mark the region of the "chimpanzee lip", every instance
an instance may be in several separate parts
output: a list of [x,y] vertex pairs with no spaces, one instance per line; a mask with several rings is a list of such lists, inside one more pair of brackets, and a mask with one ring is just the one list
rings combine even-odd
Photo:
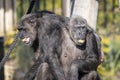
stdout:
[[29,44],[30,43],[30,39],[31,38],[27,37],[23,39],[22,38],[22,42],[26,43],[24,44]]

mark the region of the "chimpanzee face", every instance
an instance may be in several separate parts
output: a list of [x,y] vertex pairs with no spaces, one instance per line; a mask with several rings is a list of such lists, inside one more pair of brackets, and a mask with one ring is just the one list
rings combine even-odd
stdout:
[[37,33],[36,27],[37,23],[36,19],[37,20],[38,19],[34,16],[36,15],[28,15],[30,14],[23,16],[18,24],[18,28],[17,28],[19,32],[19,36],[22,41],[26,44],[30,44],[35,40]]
[[77,45],[82,46],[86,41],[87,28],[84,26],[79,25],[75,25],[72,29],[71,31],[71,35],[72,39]]
[[80,18],[76,18],[70,21],[70,26],[69,30],[71,38],[76,44],[77,45],[81,46],[85,44],[86,40],[87,32],[88,31],[87,26],[86,20],[82,19],[84,18],[80,19],[82,18],[78,19]]

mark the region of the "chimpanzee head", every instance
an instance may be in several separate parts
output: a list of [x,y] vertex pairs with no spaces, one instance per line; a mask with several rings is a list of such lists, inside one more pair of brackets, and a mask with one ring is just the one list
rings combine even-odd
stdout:
[[33,13],[29,14],[28,14],[22,17],[18,24],[18,28],[17,28],[19,32],[19,36],[22,41],[26,44],[29,44],[35,40],[37,33],[37,29],[36,31],[37,27],[36,29],[37,25],[37,15]]
[[88,33],[89,29],[90,30],[88,26],[87,21],[81,17],[75,17],[71,18],[69,23],[68,26],[69,24],[68,28],[69,26],[68,30],[70,34],[70,36],[72,40],[76,45],[81,46],[85,44],[86,42],[86,37]]

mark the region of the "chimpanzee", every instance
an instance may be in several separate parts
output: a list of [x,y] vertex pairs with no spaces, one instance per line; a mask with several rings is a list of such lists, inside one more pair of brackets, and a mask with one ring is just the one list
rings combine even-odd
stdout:
[[[39,41],[37,36],[35,40],[34,40],[32,45],[31,46],[31,47],[33,50],[35,57],[34,55],[33,59],[35,62],[38,58],[40,54],[38,53],[41,53],[39,49]],[[41,15],[41,17],[46,14],[55,14],[53,12],[45,10],[41,10],[43,11],[38,11],[34,12],[36,13],[40,15]]]
[[[32,14],[28,14],[22,17],[18,25],[18,29],[20,34],[20,37],[24,43],[28,44],[32,44],[37,37],[38,37],[39,47],[41,54],[41,56],[40,56],[42,59],[43,63],[46,62],[50,65],[51,69],[50,67],[52,73],[55,77],[55,79],[64,80],[65,80],[64,77],[64,71],[62,70],[62,66],[60,66],[60,63],[58,58],[57,57],[61,55],[57,53],[59,52],[57,51],[62,51],[58,49],[60,48],[57,48],[58,44],[60,44],[61,41],[59,41],[60,40],[59,37],[61,34],[58,34],[62,32],[61,31],[60,27],[66,26],[65,25],[66,22],[67,24],[67,19],[64,18],[64,17],[53,14],[44,14],[44,16],[38,13],[30,13]],[[52,50],[53,48],[55,51],[56,52],[51,52]],[[57,40],[58,38],[58,41],[57,43],[53,43]],[[57,36],[54,36],[55,35]],[[53,55],[54,54],[56,55]]]
[[[98,45],[96,38],[97,35],[92,28],[91,29],[87,23],[87,21],[83,18],[78,16],[76,17],[72,17],[69,22],[67,27],[65,27],[67,28],[62,30],[63,32],[63,34],[62,34],[64,39],[62,43],[62,48],[61,61],[63,68],[65,72],[65,76],[69,77],[68,78],[68,80],[99,80],[98,74],[97,74],[96,70],[99,64],[100,56],[101,56],[98,49],[99,49],[97,43]],[[100,41],[100,39],[98,36],[97,39],[99,38]],[[99,43],[100,45],[100,42]]]
[[[100,58],[99,52],[101,51],[99,51],[96,39],[96,34],[88,25],[85,19],[81,18],[82,17],[73,18],[69,18],[53,14],[46,14],[41,16],[41,14],[36,13],[32,13],[22,17],[18,25],[18,29],[20,34],[20,37],[24,43],[28,44],[32,44],[37,37],[38,39],[39,47],[40,53],[41,51],[41,56],[38,57],[42,60],[40,65],[39,66],[37,74],[37,80],[97,80],[97,76],[98,76],[96,71],[97,67],[99,64],[99,56]],[[45,77],[45,75],[48,75],[48,74],[50,75]]]

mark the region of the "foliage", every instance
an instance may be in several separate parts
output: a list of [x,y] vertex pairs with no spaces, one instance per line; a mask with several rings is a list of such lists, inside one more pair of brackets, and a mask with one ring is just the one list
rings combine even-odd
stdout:
[[[30,48],[30,47],[24,44],[19,40],[17,43],[17,44],[14,49],[11,53],[9,60],[13,60],[13,58],[15,62],[20,70],[23,70],[24,72],[28,70],[28,67],[29,69],[32,63],[32,57],[30,56],[34,55],[31,53],[33,53]],[[12,43],[14,39],[15,33],[14,31],[13,33],[9,34],[6,35],[5,41],[4,46],[5,44],[5,54],[8,50],[8,49]]]
[[[12,33],[6,35],[4,42],[5,49],[5,53],[7,53],[8,49],[12,43],[14,39],[15,33],[16,32],[12,32]],[[14,55],[10,55],[10,59],[12,58],[16,58],[15,57]],[[14,54],[14,52],[11,52],[11,54]]]
[[104,62],[99,66],[98,70],[101,76],[102,76],[102,80],[111,80],[111,77],[115,76],[116,74],[120,69],[120,60],[119,62],[120,56],[120,51],[119,47],[120,49],[120,44],[119,39],[120,41],[120,36],[116,35],[117,36],[112,36],[109,38],[104,38],[103,36],[102,40],[103,38],[103,46],[104,46],[103,50],[105,54]]
[[[16,0],[16,7],[17,13],[17,17],[18,21],[23,15],[25,15],[26,12],[30,4],[30,0]],[[39,9],[38,11],[45,10],[53,11],[53,7],[51,6],[53,6],[52,1],[54,0],[39,0],[39,6],[40,4]],[[55,0],[55,4],[54,7],[55,5],[54,11],[55,9],[55,13],[60,14],[61,14],[61,0]],[[32,11],[34,12],[35,10],[35,6]],[[36,1],[37,1],[38,0],[36,0]],[[23,3],[24,3],[24,4],[23,5]]]
[[97,30],[98,32],[102,37],[103,50],[105,54],[104,62],[99,66],[98,70],[102,78],[102,80],[116,80],[111,78],[114,76],[118,76],[117,75],[120,71],[120,60],[119,62],[120,56],[120,41],[119,43],[120,37],[120,26],[119,28],[120,24],[120,15],[118,7],[118,0],[102,0],[101,2],[100,0],[99,9],[98,17]]
[[17,20],[18,20],[24,15],[27,10],[29,6],[29,1],[31,0],[16,0],[16,8],[17,16]]
[[18,43],[19,46],[16,48],[16,54],[15,58],[17,59],[15,59],[19,68],[24,71],[26,71],[30,68],[32,63],[32,58],[34,58],[30,56],[34,55],[31,53],[33,53],[29,46],[24,44],[20,41]]
[[[46,6],[47,4],[46,9],[47,10],[52,11],[52,5],[53,7],[52,1],[54,0],[41,0],[40,5],[40,10],[43,10],[44,8],[44,1],[46,1]],[[61,7],[60,8],[61,4],[61,0],[55,0],[55,11],[60,9]]]
[[120,31],[120,27],[117,27],[120,25],[119,20],[120,22],[120,16],[119,11],[118,4],[117,0],[103,0],[105,1],[100,1],[100,2],[99,6],[100,4],[99,9],[98,18],[97,29],[97,30],[101,30],[104,31],[105,29],[105,33],[99,33],[102,34],[106,34],[110,35],[112,32],[112,34],[115,33],[119,33]]

